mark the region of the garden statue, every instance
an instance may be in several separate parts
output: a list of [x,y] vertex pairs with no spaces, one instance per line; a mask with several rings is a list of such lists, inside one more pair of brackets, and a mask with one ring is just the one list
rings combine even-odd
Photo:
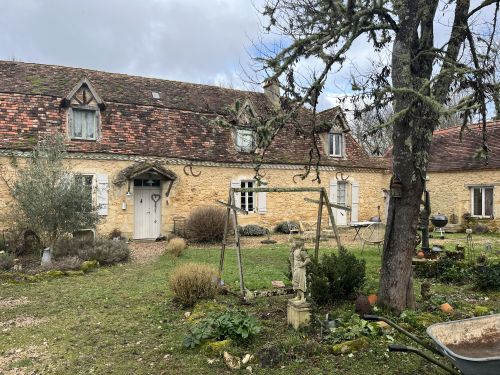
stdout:
[[297,330],[301,327],[308,325],[310,320],[310,306],[306,299],[307,284],[306,275],[306,266],[312,262],[307,252],[304,247],[304,239],[294,239],[291,246],[290,257],[290,262],[292,274],[293,288],[296,296],[288,301],[287,314],[287,323]]
[[291,247],[290,258],[293,279],[293,289],[296,294],[292,301],[299,303],[305,303],[306,301],[307,282],[306,277],[306,266],[312,262],[307,252],[304,247],[304,240],[300,239],[295,239],[293,242]]

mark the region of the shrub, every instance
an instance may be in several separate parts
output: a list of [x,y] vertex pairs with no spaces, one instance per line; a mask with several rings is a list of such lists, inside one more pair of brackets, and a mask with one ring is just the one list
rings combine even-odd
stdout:
[[80,251],[85,251],[85,249],[89,248],[94,246],[94,240],[77,238],[71,237],[65,237],[58,240],[55,245],[52,251],[52,256],[56,259],[67,257],[72,257],[79,256]]
[[299,223],[296,221],[286,221],[279,223],[275,228],[275,232],[278,233],[289,234],[290,232],[290,228],[299,228]]
[[186,222],[187,236],[191,241],[196,242],[212,243],[221,241],[223,237],[224,227],[226,220],[226,209],[212,206],[204,206],[195,209],[191,212]]
[[95,240],[75,238],[63,238],[56,243],[52,254],[56,261],[61,258],[72,257],[77,257],[84,261],[91,260],[96,260],[103,265],[111,265],[128,260],[130,255],[130,251],[127,244],[121,241],[110,240],[106,239],[99,239]]
[[229,339],[238,340],[247,340],[260,332],[261,328],[256,319],[243,311],[237,310],[230,310],[223,313],[211,314],[201,320],[189,333],[184,339],[184,346],[190,348],[194,348],[206,340],[212,339],[221,340]]
[[166,247],[166,251],[170,254],[176,257],[179,257],[183,251],[184,250],[186,249],[187,245],[185,240],[181,238],[172,238],[168,243]]
[[84,260],[97,260],[102,265],[111,265],[128,260],[130,256],[130,251],[127,244],[121,241],[107,240],[100,239],[93,242],[93,246],[83,248],[78,251],[78,257]]
[[123,239],[122,234],[122,233],[119,229],[115,228],[109,234],[108,238],[111,240],[116,239],[114,238]]
[[344,299],[350,297],[365,284],[365,261],[357,259],[352,253],[348,252],[345,248],[341,248],[338,255],[334,253],[330,254],[324,254],[321,262],[319,263],[313,260],[308,272],[309,286],[311,293],[311,297],[317,304],[326,304],[338,299]]
[[214,298],[219,290],[218,276],[217,272],[214,268],[207,265],[194,263],[187,263],[174,269],[170,277],[170,287],[177,299],[185,305],[190,306],[194,304],[201,299],[207,299]]
[[242,236],[263,236],[268,234],[268,230],[265,228],[261,226],[253,224],[249,224],[249,225],[239,227],[239,234]]
[[444,258],[434,262],[422,263],[414,268],[415,275],[420,278],[433,278],[445,283],[452,283],[461,284],[465,283],[471,279],[473,270],[467,262],[458,262],[450,258]]
[[53,262],[53,269],[57,269],[62,271],[73,270],[79,270],[83,262],[80,258],[76,257],[65,257],[60,259]]
[[9,270],[13,267],[14,263],[14,258],[12,254],[3,252],[1,253],[0,254],[0,270]]
[[500,291],[500,263],[495,265],[484,266],[478,267],[474,275],[474,283],[476,288],[483,291],[493,290]]
[[474,233],[479,234],[483,234],[489,232],[489,228],[485,225],[481,224],[476,224],[473,229]]

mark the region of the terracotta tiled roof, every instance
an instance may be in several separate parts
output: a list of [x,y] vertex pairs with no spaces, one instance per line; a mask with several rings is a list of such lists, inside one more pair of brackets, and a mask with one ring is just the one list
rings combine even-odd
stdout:
[[488,157],[488,163],[486,164],[484,159],[478,159],[476,156],[477,152],[482,146],[482,124],[473,124],[468,126],[469,130],[463,130],[462,137],[460,141],[460,127],[454,127],[434,132],[431,148],[431,155],[428,170],[433,171],[468,170],[500,168],[500,121],[489,121],[487,124],[487,143],[489,148]]
[[[208,124],[207,118],[223,113],[238,100],[249,99],[258,113],[263,114],[270,110],[271,104],[263,93],[235,90],[212,86],[125,75],[77,68],[5,61],[0,61],[0,148],[21,149],[32,147],[33,142],[41,133],[66,132],[65,111],[60,107],[60,103],[83,77],[87,78],[107,106],[101,113],[101,138],[98,142],[68,141],[68,150],[73,151],[168,157],[208,161],[246,163],[252,162],[252,155],[239,152],[235,149],[231,131]],[[311,143],[299,136],[291,129],[285,129],[277,137],[266,155],[266,163],[301,164],[307,162]],[[338,166],[364,168],[386,168],[385,160],[368,156],[350,134],[346,134],[347,158],[341,160],[324,158],[322,164]],[[335,116],[338,109],[321,113],[322,120],[330,115]],[[159,93],[160,99],[153,98],[152,92]]]
[[[460,139],[460,134],[461,126],[457,126],[435,131],[432,140],[428,170],[436,172],[464,170],[483,170],[500,168],[500,121],[487,121],[487,143],[489,150],[487,164],[484,159],[477,158],[477,152],[482,146],[482,124],[478,123],[468,125],[468,129],[464,130]],[[392,148],[387,151],[384,157],[390,165],[392,162]]]

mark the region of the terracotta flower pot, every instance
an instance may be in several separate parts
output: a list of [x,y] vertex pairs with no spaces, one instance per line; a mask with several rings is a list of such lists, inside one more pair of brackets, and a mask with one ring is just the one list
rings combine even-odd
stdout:
[[440,305],[440,310],[444,313],[448,315],[449,315],[453,314],[454,310],[452,306],[448,303],[444,303]]
[[421,259],[425,258],[425,255],[423,251],[419,251],[417,254],[417,258]]
[[367,297],[369,302],[371,306],[374,306],[377,302],[378,298],[377,294],[371,294]]

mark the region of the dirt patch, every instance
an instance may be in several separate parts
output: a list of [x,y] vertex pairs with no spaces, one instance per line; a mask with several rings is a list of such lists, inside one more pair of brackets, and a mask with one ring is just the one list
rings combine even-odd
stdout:
[[165,248],[167,243],[166,241],[155,242],[151,241],[147,242],[134,242],[129,245],[131,256],[131,261],[142,264],[150,263],[156,260],[165,252]]
[[46,348],[34,346],[28,346],[30,347],[13,349],[0,353],[0,374],[7,375],[25,375],[39,373],[32,370],[33,366],[45,363],[48,363],[49,357]]
[[37,318],[29,316],[20,316],[13,319],[4,322],[0,322],[0,330],[3,332],[7,332],[12,329],[25,327],[30,326],[39,325],[49,320],[45,318]]
[[8,298],[0,298],[0,309],[3,308],[7,308],[5,309],[11,308],[22,305],[28,304],[29,302],[27,298],[26,297],[22,297],[15,299],[10,297]]

